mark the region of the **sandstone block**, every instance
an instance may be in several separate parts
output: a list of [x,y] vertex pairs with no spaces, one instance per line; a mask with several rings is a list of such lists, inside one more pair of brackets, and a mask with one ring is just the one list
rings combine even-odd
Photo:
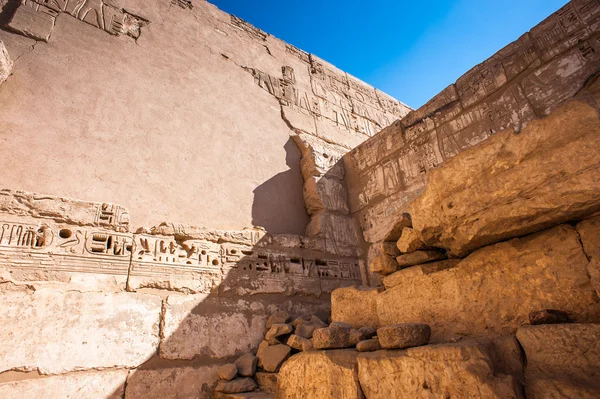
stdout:
[[[382,290],[381,288],[359,287],[347,287],[335,290],[331,295],[332,316],[332,321],[337,322],[344,322],[349,324],[355,328],[359,328],[367,326],[377,327],[379,324],[377,317],[376,304],[376,298],[378,294]],[[360,311],[357,311],[357,306],[360,306]]]
[[257,354],[258,360],[258,366],[264,370],[268,372],[277,372],[284,361],[288,359],[291,353],[291,349],[289,346],[280,344],[278,345],[269,346],[260,348]]
[[409,253],[421,250],[427,249],[426,244],[422,241],[417,232],[413,229],[409,227],[405,227],[400,238],[397,242],[397,247],[401,253]]
[[367,398],[373,399],[436,397],[467,398],[521,398],[513,376],[494,375],[491,360],[485,351],[477,345],[470,343],[427,346],[400,351],[381,351],[369,353],[363,353],[358,356],[359,380]]
[[[555,325],[525,326],[518,329],[517,338],[524,350],[527,361],[527,365],[525,374],[527,398],[570,397],[592,397],[589,392],[600,392],[600,331],[600,324],[553,324]],[[561,394],[563,386],[568,393]]]
[[374,327],[369,326],[365,326],[358,329],[358,331],[364,339],[369,339],[374,337],[377,333],[377,329]]
[[373,338],[375,339],[370,339],[359,342],[356,347],[359,352],[368,352],[375,351],[383,349],[380,343],[378,338]]
[[427,263],[444,259],[446,259],[446,255],[438,251],[432,250],[427,251],[418,251],[401,255],[396,258],[399,267],[403,268]]
[[283,324],[287,323],[290,319],[290,314],[282,310],[280,310],[270,315],[266,323],[266,328],[269,329],[275,324]]
[[256,382],[251,378],[241,378],[230,381],[219,381],[215,389],[216,392],[229,393],[238,393],[251,392],[256,390],[257,386]]
[[0,383],[0,397],[5,398],[93,398],[122,399],[126,378],[127,380],[127,370],[119,370],[117,371],[96,372],[88,373],[78,373],[61,376],[55,376],[48,378],[24,380],[4,383]]
[[357,370],[357,359],[358,352],[354,350],[334,350],[330,351],[320,351],[304,352],[293,356],[284,364],[279,374],[278,398],[283,399],[328,398],[360,399],[364,398],[358,379]]
[[340,349],[352,347],[356,345],[361,340],[360,333],[348,324],[339,322],[334,322],[329,327],[316,330],[313,335],[313,346],[317,349]]
[[596,110],[585,103],[573,100],[558,108],[546,118],[533,121],[517,135],[508,130],[496,134],[474,147],[464,151],[429,173],[426,190],[410,206],[413,226],[428,245],[448,249],[452,255],[462,256],[478,248],[503,240],[532,233],[571,220],[581,218],[600,209],[600,125]]
[[311,341],[311,340],[301,337],[297,335],[291,335],[289,339],[287,341],[287,345],[299,351],[308,351],[312,349],[313,349],[313,345]]
[[257,365],[258,358],[251,353],[247,353],[239,358],[235,362],[235,366],[236,364],[238,374],[243,377],[252,377],[255,373]]
[[596,216],[596,217],[585,220],[579,223],[576,227],[581,239],[586,255],[589,257],[590,261],[588,265],[588,272],[590,275],[592,283],[598,295],[600,295],[600,216]]
[[377,309],[381,326],[404,323],[428,323],[431,327],[434,340],[451,338],[457,335],[472,335],[485,334],[510,335],[520,326],[528,323],[529,313],[540,309],[562,309],[574,322],[589,322],[600,321],[600,305],[590,283],[586,268],[588,263],[575,230],[569,226],[564,225],[529,236],[482,248],[461,261],[458,266],[429,274],[413,273],[405,278],[397,278],[396,285],[377,296]]
[[419,346],[428,345],[431,334],[431,328],[425,324],[400,324],[396,325],[388,326],[377,329],[377,335],[381,346],[385,349],[401,349]]
[[4,327],[0,332],[0,371],[13,370],[29,371],[38,369],[42,374],[56,374],[93,368],[136,367],[145,362],[157,349],[159,338],[159,327],[161,300],[156,296],[126,293],[81,293],[73,291],[66,292],[48,289],[42,289],[33,293],[17,292],[2,292],[0,300],[3,307],[0,317],[0,321]]
[[288,334],[290,334],[294,331],[292,325],[288,324],[273,324],[267,333],[265,337],[265,340],[270,341],[275,338]]
[[383,283],[385,288],[388,289],[392,288],[402,283],[402,280],[410,279],[416,276],[423,276],[458,266],[461,260],[459,259],[452,259],[424,264],[400,270],[384,278]]
[[7,29],[41,41],[48,42],[54,27],[55,21],[58,14],[55,10],[37,4],[32,2],[23,2],[16,10],[12,18],[6,26]]
[[398,270],[399,266],[396,260],[390,256],[383,255],[374,258],[371,262],[369,266],[372,273],[377,273],[383,275],[388,275]]
[[13,63],[3,42],[0,40],[0,85],[8,78],[8,76],[12,73]]
[[229,363],[222,366],[218,369],[218,374],[220,379],[223,380],[229,381],[234,379],[237,375],[238,374],[238,370],[236,364]]
[[308,339],[312,339],[314,331],[318,329],[327,327],[327,324],[317,317],[312,315],[310,321],[303,323],[299,324],[296,328],[295,335]]
[[546,310],[536,311],[529,314],[529,321],[531,325],[554,324],[569,323],[568,315],[564,312],[553,310],[548,309]]
[[488,340],[484,339],[482,343],[487,349],[487,352],[490,356],[494,365],[494,370],[496,374],[501,374],[512,375],[516,380],[521,381],[523,380],[524,372],[524,363],[525,359],[520,345],[514,335],[507,336],[493,337]]
[[[125,392],[125,399],[137,399],[141,398],[148,399],[185,398],[201,398],[208,397],[208,390],[215,385],[218,379],[218,366],[189,367],[179,367],[152,369],[141,369],[131,370],[127,379],[127,386]],[[87,398],[92,398],[94,396],[81,396]]]
[[260,390],[266,393],[276,394],[278,389],[277,390],[278,382],[278,373],[257,372],[254,376]]

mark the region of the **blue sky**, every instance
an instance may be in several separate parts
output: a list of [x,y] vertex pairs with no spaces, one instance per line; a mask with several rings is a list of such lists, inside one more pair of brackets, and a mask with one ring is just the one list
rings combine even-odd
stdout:
[[420,106],[471,68],[489,57],[565,4],[567,0],[470,0],[426,1],[379,0],[368,2],[361,0],[307,0],[299,1],[263,0],[259,1],[239,0],[208,0],[223,10],[236,15],[269,33],[304,50],[315,54],[415,108]]

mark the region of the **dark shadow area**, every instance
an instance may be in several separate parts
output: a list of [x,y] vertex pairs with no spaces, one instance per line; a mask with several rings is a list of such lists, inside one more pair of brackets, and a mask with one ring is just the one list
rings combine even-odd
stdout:
[[290,138],[284,146],[286,153],[286,163],[289,169],[272,177],[254,190],[254,199],[252,209],[252,225],[263,227],[269,234],[291,234],[304,235],[309,221],[309,216],[306,211],[303,195],[303,179],[300,165],[301,153],[294,141]]

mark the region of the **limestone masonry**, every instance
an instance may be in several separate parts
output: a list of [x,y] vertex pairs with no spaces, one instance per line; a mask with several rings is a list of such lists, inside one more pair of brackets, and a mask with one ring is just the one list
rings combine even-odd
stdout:
[[315,56],[285,43],[202,0],[0,0],[0,282],[0,398],[198,399],[479,398],[600,398],[600,0],[573,0],[517,40],[471,70],[416,111]]

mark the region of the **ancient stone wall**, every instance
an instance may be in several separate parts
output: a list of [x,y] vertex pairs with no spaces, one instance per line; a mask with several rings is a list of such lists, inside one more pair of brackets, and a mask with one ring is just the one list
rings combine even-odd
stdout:
[[410,219],[402,216],[410,202],[425,189],[427,172],[447,161],[459,153],[485,140],[492,135],[505,129],[520,131],[533,119],[546,116],[561,103],[574,96],[599,69],[600,51],[599,29],[600,23],[600,3],[596,0],[577,0],[569,3],[518,39],[472,69],[422,107],[410,113],[352,151],[344,159],[347,169],[350,211],[360,222],[365,240],[370,243],[397,240],[403,226],[410,226]]
[[[403,104],[311,54],[289,45],[204,1],[138,0],[103,1],[31,0],[1,0],[0,5],[0,75],[1,131],[3,138],[1,163],[3,187],[128,205],[136,219],[131,221],[137,226],[149,226],[168,220],[229,230],[259,225],[274,233],[304,234],[309,220],[302,200],[303,182],[300,167],[301,152],[289,137],[300,133],[312,137],[317,146],[334,145],[343,154],[411,110]],[[347,200],[339,195],[333,200],[339,203]]]

